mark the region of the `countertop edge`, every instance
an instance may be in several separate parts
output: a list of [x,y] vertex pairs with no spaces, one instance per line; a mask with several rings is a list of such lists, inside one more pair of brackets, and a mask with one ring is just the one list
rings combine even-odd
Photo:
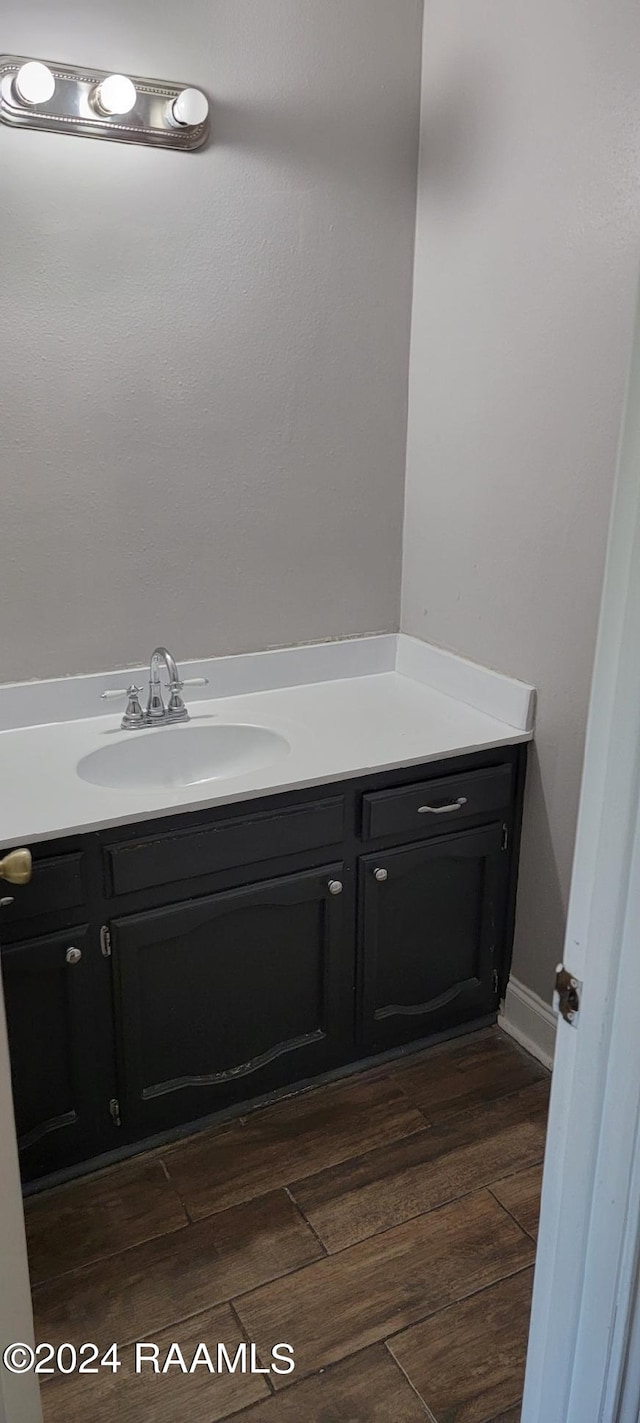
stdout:
[[329,786],[362,777],[396,771],[507,747],[532,742],[534,735],[533,730],[525,731],[514,730],[512,734],[496,739],[415,756],[396,759],[382,763],[357,766],[330,774],[299,778],[266,787],[226,792],[217,796],[188,801],[182,804],[164,804],[138,811],[131,811],[121,816],[110,816],[45,831],[41,829],[19,829],[9,838],[0,838],[0,849],[6,849],[18,843],[36,844],[45,843],[176,816],[216,809],[227,805],[248,803],[260,799],[277,796],[322,786]]

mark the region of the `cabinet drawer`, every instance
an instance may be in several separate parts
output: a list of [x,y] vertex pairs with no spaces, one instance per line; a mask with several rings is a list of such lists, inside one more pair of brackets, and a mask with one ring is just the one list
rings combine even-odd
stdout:
[[394,835],[414,834],[423,837],[449,826],[454,827],[474,817],[489,815],[509,809],[512,793],[512,766],[504,765],[453,776],[421,781],[401,789],[365,794],[363,798],[362,831],[364,839],[372,839]]
[[2,931],[12,924],[38,917],[79,908],[84,904],[84,889],[82,877],[82,852],[34,859],[32,879],[27,885],[6,886],[6,893],[13,898],[13,903],[2,910]]
[[227,820],[195,830],[167,832],[150,839],[114,845],[104,851],[112,893],[118,895],[268,861],[306,851],[329,848],[342,844],[345,806],[341,796],[274,813],[262,812]]

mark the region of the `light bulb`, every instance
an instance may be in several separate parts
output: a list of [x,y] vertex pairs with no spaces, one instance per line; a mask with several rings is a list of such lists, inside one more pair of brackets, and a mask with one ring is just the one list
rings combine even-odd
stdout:
[[208,115],[209,107],[207,98],[200,90],[191,87],[183,90],[168,107],[168,120],[175,127],[193,127],[204,123]]
[[94,95],[94,104],[99,112],[106,115],[123,115],[129,113],[135,105],[137,96],[135,86],[127,76],[113,73],[98,85]]
[[15,77],[14,84],[15,95],[20,103],[31,106],[46,103],[52,98],[55,90],[55,79],[50,69],[43,63],[36,61],[30,61],[21,66]]

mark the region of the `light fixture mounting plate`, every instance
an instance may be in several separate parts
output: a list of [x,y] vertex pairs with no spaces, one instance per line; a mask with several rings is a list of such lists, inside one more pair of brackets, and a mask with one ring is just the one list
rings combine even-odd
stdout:
[[200,149],[209,137],[209,120],[192,126],[172,126],[167,116],[172,104],[187,86],[173,82],[129,75],[136,89],[136,101],[132,111],[123,115],[102,115],[95,109],[92,98],[98,85],[113,72],[44,61],[55,78],[55,91],[51,99],[41,104],[22,105],[14,92],[14,81],[17,73],[30,57],[0,55],[0,122],[19,128],[35,128],[48,131],[186,151]]

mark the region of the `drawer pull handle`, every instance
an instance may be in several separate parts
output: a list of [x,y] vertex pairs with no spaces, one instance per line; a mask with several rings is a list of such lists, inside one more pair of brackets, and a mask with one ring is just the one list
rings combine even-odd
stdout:
[[388,877],[388,871],[384,868],[381,867],[374,870],[374,877],[376,881],[382,883],[387,881]]
[[82,959],[82,950],[76,947],[70,947],[66,952],[66,962],[70,965],[75,965]]
[[459,797],[456,802],[441,806],[422,805],[418,809],[418,814],[430,813],[437,814],[450,813],[460,810],[467,802],[467,797]]
[[337,880],[330,880],[328,883],[329,892],[333,895],[338,895],[342,893],[343,889],[343,885],[341,881]]

